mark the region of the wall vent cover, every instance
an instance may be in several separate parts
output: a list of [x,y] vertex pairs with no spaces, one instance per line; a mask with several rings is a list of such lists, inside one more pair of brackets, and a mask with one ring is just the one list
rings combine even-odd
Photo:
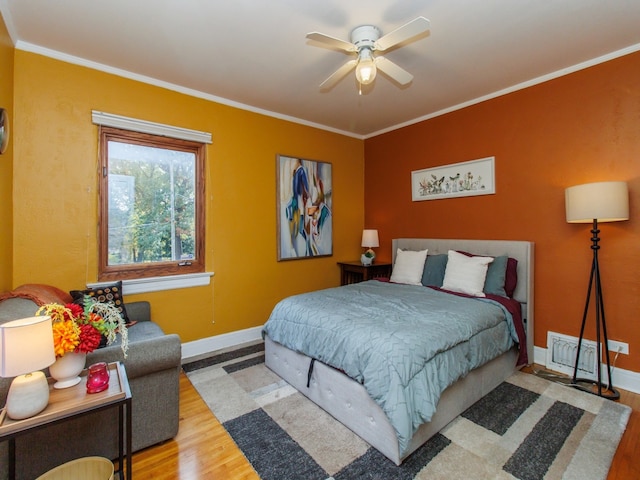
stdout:
[[[546,368],[563,373],[572,377],[574,369],[578,342],[579,338],[549,331],[547,337]],[[583,339],[581,346],[580,361],[578,368],[577,377],[593,380],[597,380],[597,351],[596,342]]]

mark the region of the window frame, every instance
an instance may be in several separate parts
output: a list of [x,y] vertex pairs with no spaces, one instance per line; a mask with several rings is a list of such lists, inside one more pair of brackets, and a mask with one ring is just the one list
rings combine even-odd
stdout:
[[[181,139],[106,126],[99,126],[99,182],[98,237],[98,281],[122,280],[165,276],[205,272],[205,169],[206,145],[201,142]],[[109,186],[108,141],[116,141],[144,146],[190,152],[195,154],[195,225],[195,259],[120,265],[108,265]]]

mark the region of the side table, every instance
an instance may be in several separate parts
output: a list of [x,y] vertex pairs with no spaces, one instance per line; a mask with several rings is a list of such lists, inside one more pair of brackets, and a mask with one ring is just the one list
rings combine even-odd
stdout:
[[[123,364],[119,362],[109,363],[110,380],[108,389],[100,393],[90,394],[86,392],[87,370],[80,375],[82,380],[78,385],[64,389],[54,389],[50,380],[50,394],[49,403],[45,409],[37,415],[23,420],[13,420],[6,417],[0,426],[0,441],[8,440],[9,466],[9,480],[15,480],[16,464],[15,438],[28,432],[63,422],[72,418],[109,408],[118,408],[119,422],[119,459],[118,468],[119,478],[128,480],[132,478],[131,460],[132,452],[132,425],[131,394],[125,368]],[[125,429],[126,431],[126,449],[125,446]]]
[[390,263],[375,263],[371,265],[362,265],[362,263],[358,261],[352,262],[338,262],[341,272],[341,285],[345,285],[369,280],[382,277],[390,277],[392,264]]

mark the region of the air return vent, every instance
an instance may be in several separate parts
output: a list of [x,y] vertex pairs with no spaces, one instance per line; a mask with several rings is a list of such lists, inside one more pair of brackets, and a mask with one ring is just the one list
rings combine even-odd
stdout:
[[[578,343],[578,338],[549,331],[547,339],[546,368],[572,376],[573,376],[576,355]],[[581,349],[577,377],[595,380],[597,379],[597,353],[596,342],[588,340],[582,340]]]

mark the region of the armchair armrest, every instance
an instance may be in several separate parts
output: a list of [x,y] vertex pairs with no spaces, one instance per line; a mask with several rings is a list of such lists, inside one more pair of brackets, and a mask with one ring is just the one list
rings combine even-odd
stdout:
[[127,376],[132,379],[171,368],[180,368],[182,349],[179,336],[175,334],[165,335],[156,323],[142,321],[129,328],[129,350],[125,360],[119,341],[104,348],[100,348],[87,355],[87,365],[98,362],[123,362],[127,370]]

